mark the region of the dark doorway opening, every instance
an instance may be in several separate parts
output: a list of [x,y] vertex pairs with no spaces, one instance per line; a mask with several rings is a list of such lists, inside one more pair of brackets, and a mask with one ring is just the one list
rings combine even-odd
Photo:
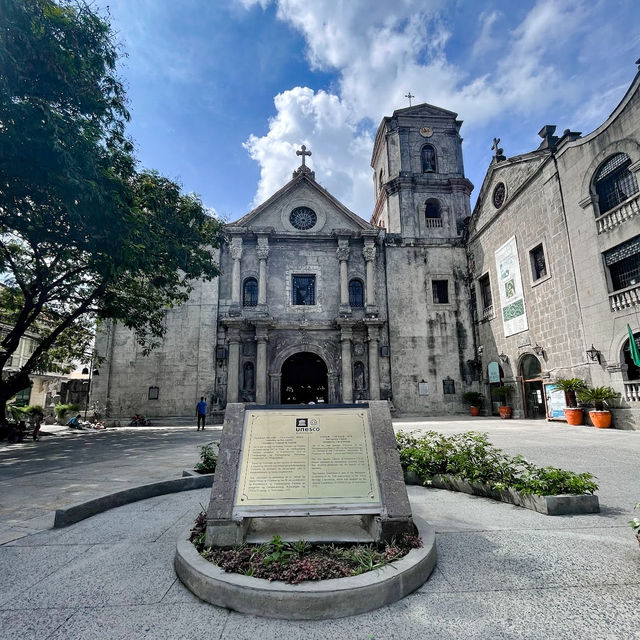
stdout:
[[522,361],[520,370],[523,386],[523,390],[525,417],[532,419],[541,419],[546,417],[546,409],[543,386],[543,381],[541,375],[541,366],[539,361],[534,355],[525,355]]
[[282,366],[281,389],[281,404],[291,404],[328,403],[328,381],[327,368],[323,360],[314,353],[302,352],[289,357]]

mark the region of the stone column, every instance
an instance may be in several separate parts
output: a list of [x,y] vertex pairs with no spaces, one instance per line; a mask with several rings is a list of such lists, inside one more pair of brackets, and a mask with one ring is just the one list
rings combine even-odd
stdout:
[[240,332],[239,327],[229,327],[227,335],[228,345],[228,355],[227,404],[238,402],[239,382],[240,339]]
[[267,356],[268,328],[263,326],[256,326],[257,357],[256,358],[256,402],[259,404],[267,404]]
[[342,402],[348,404],[353,402],[352,360],[351,351],[352,330],[351,327],[341,327],[342,364]]
[[267,299],[267,263],[270,253],[268,236],[264,235],[259,235],[258,238],[257,255],[259,262],[259,272],[258,295],[258,305],[262,310],[266,311]]
[[366,293],[365,310],[367,315],[377,315],[377,309],[375,293],[375,270],[376,248],[373,242],[367,242],[365,239],[365,245],[363,249],[363,255],[366,262]]
[[243,247],[242,246],[242,237],[238,236],[234,236],[231,241],[230,252],[233,261],[232,268],[232,297],[231,301],[232,305],[239,315],[241,303],[241,260]]
[[340,267],[340,314],[343,315],[350,314],[351,310],[349,302],[348,275],[348,261],[350,253],[350,249],[348,245],[348,240],[339,239],[339,245],[336,251],[336,255],[339,261]]
[[367,324],[368,340],[369,372],[369,398],[372,400],[380,400],[379,359],[379,339],[380,333],[379,326]]

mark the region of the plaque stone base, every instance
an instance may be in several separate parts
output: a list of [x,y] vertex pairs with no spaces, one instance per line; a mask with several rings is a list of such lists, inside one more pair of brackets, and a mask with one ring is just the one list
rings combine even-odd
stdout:
[[[249,531],[255,532],[260,526],[252,526],[252,519],[263,521],[272,520],[273,534],[288,539],[320,538],[326,542],[347,540],[354,535],[353,528],[342,533],[340,527],[330,527],[342,517],[354,517],[362,523],[359,535],[375,541],[388,540],[402,533],[415,533],[387,401],[371,401],[355,405],[303,405],[261,406],[232,403],[227,406],[216,471],[207,517],[206,544],[210,546],[230,546],[245,543]],[[296,534],[301,525],[306,535]]]

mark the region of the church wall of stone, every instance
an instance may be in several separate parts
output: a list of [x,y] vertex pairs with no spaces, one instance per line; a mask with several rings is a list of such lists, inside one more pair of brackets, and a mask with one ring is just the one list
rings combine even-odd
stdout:
[[[107,359],[98,369],[99,375],[93,377],[92,402],[98,402],[106,407],[111,418],[126,420],[136,412],[147,416],[187,416],[195,412],[195,405],[200,396],[206,396],[210,401],[215,389],[214,351],[216,340],[218,280],[196,282],[188,302],[168,311],[166,315],[166,332],[160,346],[145,356],[132,331],[119,323],[109,322],[99,329],[96,340],[96,351]],[[158,387],[158,399],[149,399],[149,387]]]

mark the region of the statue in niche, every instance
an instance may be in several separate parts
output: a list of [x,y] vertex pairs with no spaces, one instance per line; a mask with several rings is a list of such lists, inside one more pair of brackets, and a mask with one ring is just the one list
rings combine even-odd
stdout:
[[244,364],[243,379],[243,388],[246,390],[250,390],[254,388],[255,382],[255,375],[254,366],[252,362],[248,362]]
[[364,366],[361,361],[354,364],[353,378],[354,376],[354,386],[355,390],[362,391],[365,387],[365,377]]

